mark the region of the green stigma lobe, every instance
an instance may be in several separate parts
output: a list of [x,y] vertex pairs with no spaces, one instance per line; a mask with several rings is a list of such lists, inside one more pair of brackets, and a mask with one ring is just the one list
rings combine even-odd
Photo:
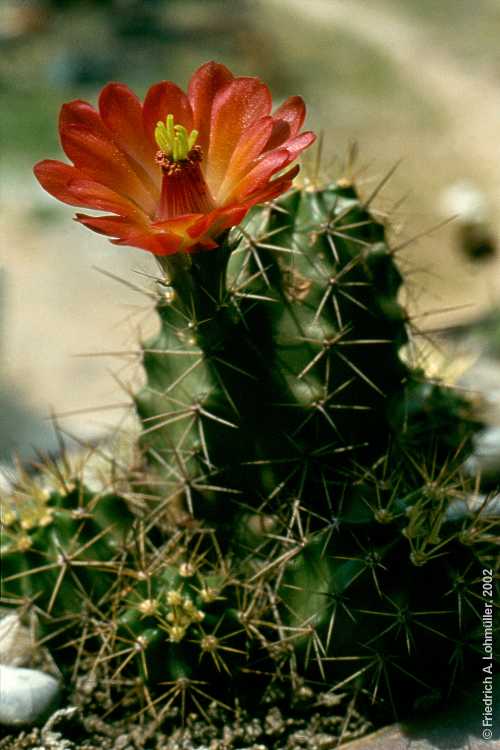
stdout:
[[174,161],[181,161],[187,159],[189,153],[196,143],[198,135],[198,131],[193,129],[189,134],[184,126],[175,124],[173,114],[168,114],[166,118],[165,122],[159,121],[156,126],[155,131],[155,139],[158,146],[166,155],[170,159]]

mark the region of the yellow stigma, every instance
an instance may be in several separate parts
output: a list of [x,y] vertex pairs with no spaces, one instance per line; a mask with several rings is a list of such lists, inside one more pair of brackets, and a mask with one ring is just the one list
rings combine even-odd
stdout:
[[184,126],[175,124],[173,114],[168,114],[166,118],[165,122],[159,121],[156,126],[155,131],[155,139],[157,144],[161,150],[167,157],[173,161],[181,161],[187,159],[189,153],[196,143],[198,135],[198,131],[193,129],[189,135]]

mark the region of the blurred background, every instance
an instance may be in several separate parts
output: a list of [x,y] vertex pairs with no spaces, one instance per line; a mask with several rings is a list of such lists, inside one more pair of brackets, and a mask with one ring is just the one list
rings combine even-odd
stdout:
[[[301,94],[308,104],[308,126],[324,133],[322,172],[332,180],[348,169],[366,196],[399,160],[398,169],[376,199],[376,209],[391,216],[396,245],[420,235],[400,256],[410,282],[404,298],[419,326],[432,331],[452,328],[463,342],[470,332],[487,330],[489,357],[500,357],[500,259],[497,248],[500,222],[500,2],[494,0],[297,0],[0,0],[1,237],[0,262],[0,462],[10,462],[14,451],[27,458],[36,449],[51,450],[56,442],[49,416],[55,413],[62,428],[82,439],[95,439],[122,423],[127,397],[122,387],[135,380],[137,341],[154,322],[148,298],[104,274],[113,274],[140,286],[148,286],[147,274],[155,273],[153,258],[137,249],[118,248],[71,221],[72,210],[47,196],[32,177],[32,165],[42,158],[63,158],[58,142],[57,117],[62,102],[80,97],[95,103],[100,87],[111,79],[127,83],[142,96],[150,84],[166,78],[185,86],[192,71],[209,58],[226,63],[235,73],[261,76],[270,86],[277,102],[292,94]],[[360,147],[356,162],[350,165],[346,156],[353,141]],[[500,389],[500,369],[494,367],[490,376]],[[471,350],[467,343],[457,359],[467,359]],[[436,228],[451,215],[457,219]],[[466,387],[478,385],[475,374]]]

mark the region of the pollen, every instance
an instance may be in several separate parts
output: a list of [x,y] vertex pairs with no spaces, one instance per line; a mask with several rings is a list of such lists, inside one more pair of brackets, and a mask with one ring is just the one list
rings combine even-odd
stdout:
[[184,161],[188,159],[190,154],[196,143],[198,136],[198,131],[193,129],[189,134],[186,128],[181,125],[175,124],[173,114],[168,114],[166,118],[165,122],[159,121],[156,126],[155,131],[155,139],[158,146],[168,160],[175,162]]

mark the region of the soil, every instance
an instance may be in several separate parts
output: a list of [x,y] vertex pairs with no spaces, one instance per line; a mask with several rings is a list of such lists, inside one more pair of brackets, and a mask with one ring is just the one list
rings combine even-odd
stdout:
[[175,713],[159,728],[154,720],[142,721],[127,718],[111,723],[106,722],[95,713],[89,713],[75,706],[58,710],[42,728],[36,728],[9,734],[0,739],[0,750],[194,750],[235,750],[239,748],[254,750],[332,750],[341,744],[363,736],[373,728],[369,721],[363,718],[345,694],[316,693],[304,688],[290,708],[268,706],[254,715],[238,708],[231,717],[214,704],[209,707],[206,718],[194,713],[187,716],[183,726],[181,718]]

